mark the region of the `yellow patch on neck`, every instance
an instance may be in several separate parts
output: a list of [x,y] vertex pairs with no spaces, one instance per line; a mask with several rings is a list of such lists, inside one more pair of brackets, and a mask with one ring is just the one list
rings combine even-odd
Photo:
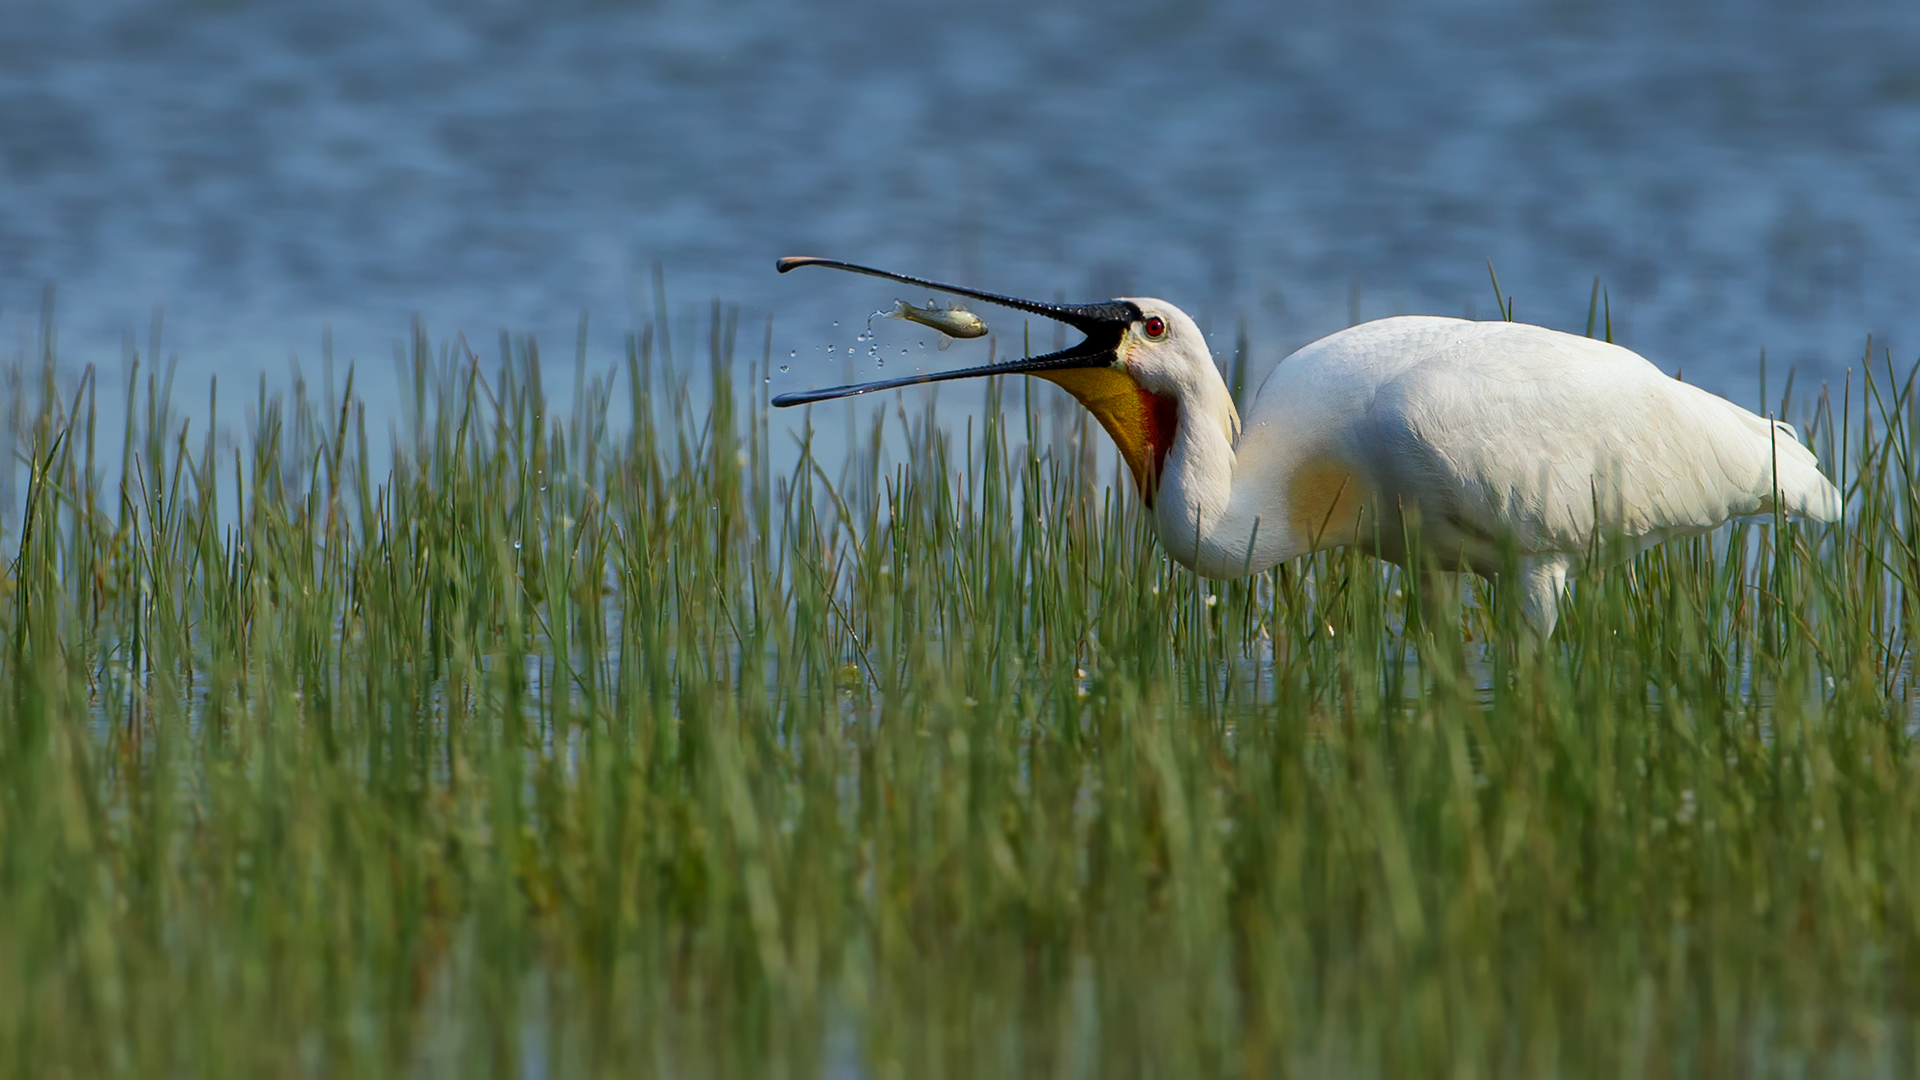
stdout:
[[1288,493],[1289,522],[1296,536],[1305,538],[1314,550],[1349,543],[1358,539],[1362,516],[1368,496],[1358,478],[1339,464],[1323,459],[1309,463],[1295,472],[1289,482]]
[[1114,367],[1060,369],[1032,373],[1065,388],[1103,425],[1125,459],[1148,505],[1152,504],[1152,492],[1178,428],[1178,407],[1174,400],[1147,392],[1124,370]]

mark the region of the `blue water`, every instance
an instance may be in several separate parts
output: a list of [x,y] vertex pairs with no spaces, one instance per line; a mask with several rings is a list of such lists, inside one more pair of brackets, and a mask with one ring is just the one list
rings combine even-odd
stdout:
[[[0,349],[28,341],[44,283],[56,283],[64,359],[118,367],[125,336],[144,342],[157,306],[185,375],[283,373],[291,355],[310,363],[328,327],[340,354],[382,367],[416,312],[435,334],[533,331],[566,354],[583,307],[602,350],[651,310],[651,266],[662,264],[674,305],[737,300],[751,326],[773,314],[778,353],[798,353],[773,390],[833,382],[862,319],[898,292],[871,279],[771,272],[778,254],[824,254],[1042,296],[1161,295],[1202,317],[1224,349],[1243,315],[1264,361],[1359,317],[1405,312],[1491,315],[1490,257],[1524,319],[1581,330],[1595,274],[1609,289],[1617,335],[1667,368],[1756,404],[1755,360],[1835,380],[1872,334],[1906,361],[1920,337],[1920,4],[1753,0],[1504,0],[940,5],[562,2],[28,2],[0,17]],[[983,354],[919,352],[911,331],[888,329],[886,374]]]

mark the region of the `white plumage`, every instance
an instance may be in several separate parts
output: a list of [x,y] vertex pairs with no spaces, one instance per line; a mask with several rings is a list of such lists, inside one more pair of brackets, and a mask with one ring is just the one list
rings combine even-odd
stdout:
[[1176,307],[1155,298],[1125,298],[1090,304],[1048,304],[826,259],[790,256],[777,267],[824,266],[957,293],[1074,325],[1088,336],[1067,349],[1014,361],[778,396],[773,404],[787,406],[927,382],[1018,372],[1049,380],[1071,392],[1109,431],[1151,510],[1161,544],[1171,557],[1205,576],[1237,577],[1316,550],[1351,544],[1394,562],[1411,562],[1408,539],[1418,536],[1420,565],[1494,575],[1516,560],[1530,620],[1544,637],[1552,632],[1567,577],[1590,559],[1618,560],[1675,536],[1703,533],[1733,518],[1779,511],[1831,522],[1842,513],[1842,499],[1790,425],[1773,422],[1665,374],[1625,347],[1524,324],[1410,316],[1367,322],[1316,341],[1283,360],[1263,382],[1243,422],[1196,324]]
[[1840,496],[1793,430],[1665,374],[1630,349],[1526,324],[1408,316],[1365,323],[1314,342],[1284,359],[1263,382],[1234,441],[1231,401],[1191,321],[1163,301],[1140,299],[1134,303],[1166,316],[1175,329],[1151,357],[1133,353],[1143,387],[1171,390],[1181,403],[1180,435],[1168,457],[1154,506],[1161,541],[1174,558],[1207,576],[1237,576],[1321,548],[1354,542],[1388,559],[1401,560],[1410,529],[1441,564],[1495,573],[1508,543],[1526,578],[1529,617],[1543,634],[1552,632],[1564,579],[1592,552],[1618,559],[1675,536],[1705,532],[1732,518],[1772,512],[1776,490],[1784,511],[1830,522],[1840,516]]

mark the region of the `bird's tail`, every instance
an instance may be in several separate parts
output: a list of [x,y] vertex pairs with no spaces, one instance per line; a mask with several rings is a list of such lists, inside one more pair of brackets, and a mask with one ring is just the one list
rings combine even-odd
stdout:
[[1792,425],[1776,421],[1771,426],[1774,464],[1772,482],[1779,510],[1823,522],[1838,521],[1842,515],[1844,500],[1835,485],[1820,471],[1817,458],[1812,450],[1803,445]]

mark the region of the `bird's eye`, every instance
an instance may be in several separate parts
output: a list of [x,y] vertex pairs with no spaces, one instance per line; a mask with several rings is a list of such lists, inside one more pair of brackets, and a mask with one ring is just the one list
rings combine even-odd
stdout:
[[1166,334],[1166,325],[1163,318],[1156,315],[1146,317],[1142,324],[1143,330],[1148,339],[1156,341],[1163,339]]

